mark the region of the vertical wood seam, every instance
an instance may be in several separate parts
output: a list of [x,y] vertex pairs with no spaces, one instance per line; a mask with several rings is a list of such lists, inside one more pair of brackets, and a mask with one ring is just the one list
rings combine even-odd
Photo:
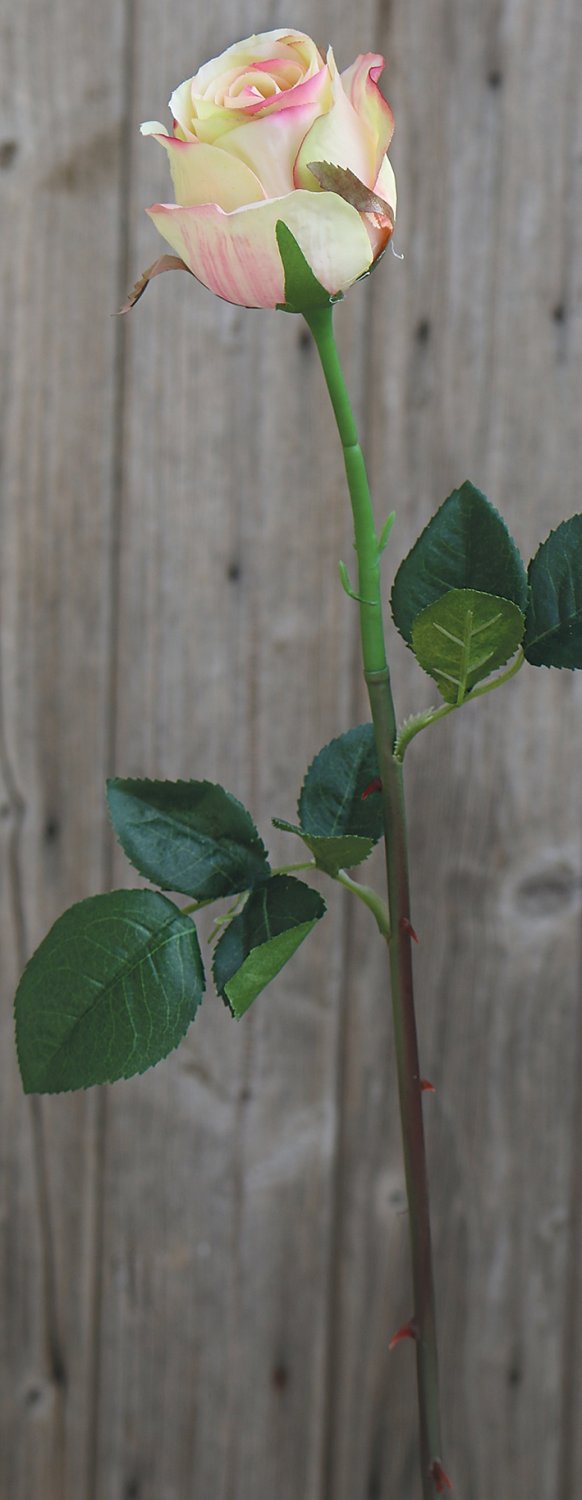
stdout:
[[[582,1067],[582,1009],[579,1009],[573,1072],[574,1084],[574,1114],[571,1131],[572,1149],[569,1195],[569,1209],[566,1222],[569,1230],[569,1243],[566,1266],[562,1344],[561,1415],[558,1472],[556,1478],[556,1500],[570,1500],[576,1489],[576,1434],[579,1424],[579,1337],[578,1328],[582,1306],[582,1290],[580,1272],[582,1253],[582,1198],[580,1192],[580,1183],[582,1176],[582,1090],[579,1085]],[[582,995],[582,923],[580,929],[578,970],[580,978],[578,989]]]
[[[42,1283],[42,1324],[44,1336],[44,1350],[48,1377],[61,1399],[66,1380],[66,1373],[57,1297],[54,1240],[48,1175],[42,1128],[42,1105],[37,1095],[27,1099],[30,1119],[39,1234]],[[15,944],[19,971],[23,970],[29,956],[26,921],[25,900],[21,858],[21,838],[27,804],[19,786],[8,748],[4,704],[2,659],[0,655],[0,762],[12,823],[8,845],[8,863],[15,936]],[[60,1399],[56,1402],[58,1433],[62,1440],[63,1403]],[[62,1462],[63,1442],[56,1440],[55,1451],[59,1449]]]
[[[106,681],[104,747],[106,775],[110,774],[114,764],[118,726],[118,647],[120,608],[121,568],[120,564],[124,469],[124,424],[126,397],[127,344],[125,323],[116,310],[123,302],[129,281],[131,250],[130,190],[132,170],[132,130],[135,94],[135,34],[136,12],[135,0],[125,0],[125,20],[121,54],[121,79],[124,107],[121,117],[121,144],[119,162],[119,228],[117,273],[115,291],[118,305],[112,311],[116,318],[112,374],[113,400],[110,493],[110,541],[107,574],[109,598],[109,613],[106,649]],[[100,1387],[102,1360],[103,1264],[105,1241],[104,1206],[107,1135],[107,1094],[101,1088],[97,1093],[95,1124],[96,1139],[93,1220],[93,1264],[91,1268],[91,1304],[89,1326],[87,1389],[88,1410],[86,1488],[87,1500],[96,1500],[98,1485],[100,1418]],[[114,846],[108,821],[104,816],[102,861],[104,887],[110,888],[113,878]]]

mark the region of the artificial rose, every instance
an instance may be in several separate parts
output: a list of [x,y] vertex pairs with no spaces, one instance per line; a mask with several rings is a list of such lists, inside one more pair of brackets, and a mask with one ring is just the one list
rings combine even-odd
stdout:
[[[141,125],[142,134],[153,135],[168,152],[177,203],[157,204],[147,211],[162,235],[188,268],[205,286],[232,304],[271,308],[285,301],[284,272],[274,229],[280,219],[289,227],[320,284],[332,295],[344,291],[372,265],[386,245],[393,230],[396,195],[394,175],[386,154],[393,131],[393,114],[376,85],[385,61],[375,53],[362,55],[340,75],[330,47],[325,62],[311,39],[303,33],[283,29],[256,35],[229,48],[176,90],[169,103],[174,122],[172,135],[157,121]],[[333,192],[323,188],[309,166],[324,163],[346,170],[333,176]]]

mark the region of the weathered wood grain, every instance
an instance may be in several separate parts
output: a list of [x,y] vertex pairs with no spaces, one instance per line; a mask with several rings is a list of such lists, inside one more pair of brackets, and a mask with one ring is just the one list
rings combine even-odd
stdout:
[[[291,840],[268,830],[272,812],[290,816],[306,763],[322,742],[367,715],[359,675],[356,616],[336,581],[337,557],[350,558],[350,527],[340,458],[315,353],[298,320],[230,308],[178,277],[161,277],[123,325],[109,315],[157,247],[143,207],[165,192],[165,159],[137,130],[140,119],[159,116],[175,82],[241,34],[291,22],[334,44],[341,67],[367,47],[387,53],[386,89],[398,119],[393,154],[399,182],[398,251],[338,309],[338,332],[365,437],[379,513],[398,507],[386,580],[438,502],[468,476],[503,510],[526,556],[561,517],[579,509],[582,305],[580,202],[582,18],[574,0],[363,4],[355,11],[222,0],[204,14],[154,0],[44,12],[27,0],[2,24],[7,70],[0,111],[0,177],[11,227],[2,248],[5,355],[0,368],[3,457],[0,725],[0,917],[6,974],[2,1014],[0,1500],[413,1500],[417,1493],[413,1350],[386,1351],[390,1332],[410,1314],[406,1221],[386,973],[372,923],[329,890],[330,916],[244,1023],[235,1026],[211,992],[180,1051],[143,1080],[29,1107],[21,1098],[11,1038],[11,996],[22,960],[67,903],[111,883],[136,883],[107,830],[101,794],[104,774],[211,775],[251,805],[277,859],[299,857]],[[571,1500],[582,1480],[578,1403],[582,1377],[580,1158],[581,691],[574,677],[525,667],[514,686],[434,728],[411,747],[407,767],[423,1069],[438,1087],[427,1103],[444,1402],[445,1462],[464,1500],[500,1493]],[[432,697],[397,638],[393,671],[401,715]]]
[[97,1094],[31,1103],[22,1098],[12,1040],[12,995],[23,960],[66,904],[101,887],[107,879],[101,794],[110,721],[112,490],[117,327],[111,317],[119,286],[121,141],[124,55],[123,17],[115,6],[41,8],[26,2],[3,16],[0,154],[3,199],[1,416],[2,451],[1,613],[2,617],[0,776],[2,787],[2,1071],[0,1139],[2,1250],[0,1494],[15,1500],[44,1495],[50,1500],[92,1494],[95,1374],[98,1342],[100,1100]]

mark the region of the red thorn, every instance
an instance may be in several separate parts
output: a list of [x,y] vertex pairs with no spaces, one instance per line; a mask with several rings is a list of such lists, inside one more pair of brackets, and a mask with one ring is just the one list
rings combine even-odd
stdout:
[[399,921],[400,930],[411,938],[415,943],[419,944],[419,939],[412,925],[407,917],[402,916]]
[[448,1490],[452,1490],[453,1486],[445,1471],[439,1459],[434,1459],[430,1465],[429,1474],[434,1483],[435,1489],[437,1494],[442,1494]]
[[388,1349],[391,1351],[402,1341],[409,1338],[415,1340],[417,1339],[418,1335],[416,1323],[411,1319],[396,1331],[389,1343]]
[[422,1092],[426,1091],[431,1092],[436,1092],[435,1086],[427,1079],[420,1079],[420,1088]]
[[371,794],[382,791],[382,782],[379,777],[375,777],[364,790],[361,795],[361,800],[366,800]]

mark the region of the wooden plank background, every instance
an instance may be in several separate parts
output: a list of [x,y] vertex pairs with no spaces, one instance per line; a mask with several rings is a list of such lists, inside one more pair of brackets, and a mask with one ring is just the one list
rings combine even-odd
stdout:
[[[580,509],[582,374],[582,11],[570,0],[360,0],[359,6],[220,0],[204,10],[180,0],[22,1],[1,20],[0,176],[3,193],[1,418],[2,444],[0,762],[2,1029],[0,1113],[0,1500],[414,1500],[418,1493],[412,1350],[387,1354],[388,1333],[410,1313],[407,1237],[391,1036],[383,964],[372,924],[331,891],[331,916],[241,1026],[210,995],[180,1051],[145,1078],[84,1095],[24,1101],[12,1045],[11,997],[24,959],[67,903],[132,878],[107,829],[102,792],[106,773],[216,777],[251,805],[266,835],[272,812],[290,816],[304,767],[316,748],[366,715],[358,674],[357,617],[337,584],[336,560],[351,553],[341,461],[314,352],[296,319],[233,309],[173,276],[156,283],[129,321],[112,317],[123,293],[160,247],[143,207],[168,193],[162,154],[138,136],[139,120],[159,116],[173,86],[237,37],[290,22],[333,44],[342,68],[361,50],[383,50],[397,129],[392,153],[399,184],[398,250],[339,310],[337,325],[365,436],[379,512],[398,508],[390,568],[452,487],[470,475],[504,512],[526,556],[557,521]],[[526,668],[513,687],[433,729],[407,757],[423,1069],[439,1087],[427,1104],[448,1470],[459,1497],[570,1500],[582,1488],[582,1307],[580,917],[582,903],[581,684],[571,676]],[[432,697],[397,640],[393,668],[401,716]]]

